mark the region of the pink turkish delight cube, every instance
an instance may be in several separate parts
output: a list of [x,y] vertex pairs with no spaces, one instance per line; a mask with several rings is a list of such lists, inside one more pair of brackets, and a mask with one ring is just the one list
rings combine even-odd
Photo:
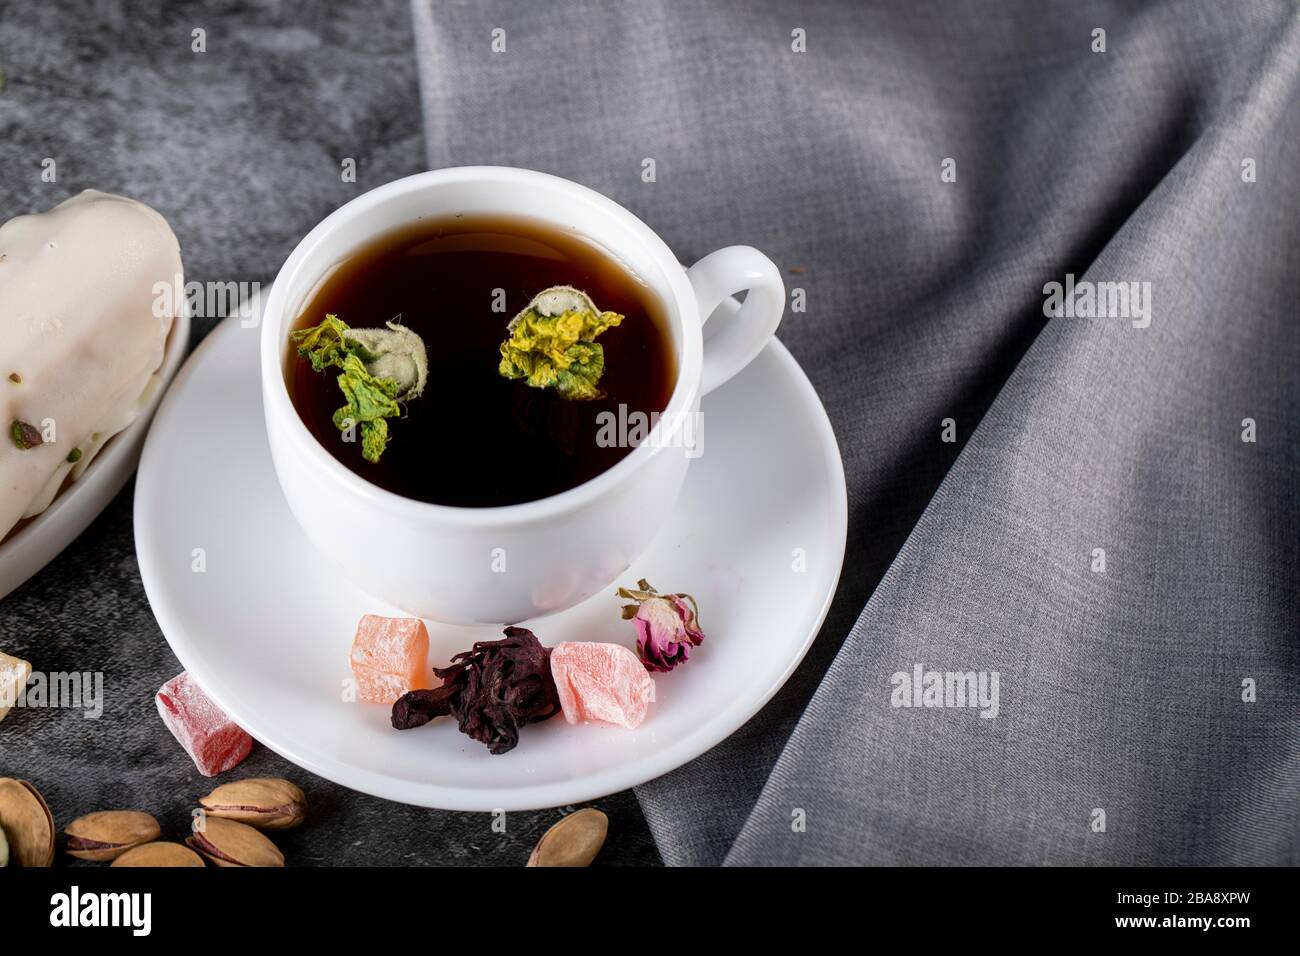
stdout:
[[632,729],[640,725],[647,715],[649,704],[655,700],[655,683],[635,653],[621,645],[602,643],[565,642],[556,645],[551,652],[551,668],[566,721],[572,724],[589,721],[612,724]]
[[190,756],[203,776],[212,777],[231,769],[244,760],[252,749],[252,738],[212,701],[187,672],[183,672],[164,684],[156,696],[157,708],[164,723]]

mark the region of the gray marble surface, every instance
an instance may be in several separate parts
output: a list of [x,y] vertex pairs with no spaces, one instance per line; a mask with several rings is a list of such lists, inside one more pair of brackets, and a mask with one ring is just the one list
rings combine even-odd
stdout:
[[[0,171],[2,218],[47,208],[88,187],[136,197],[164,213],[180,239],[188,280],[269,282],[298,239],[328,212],[364,190],[425,168],[409,8],[404,0],[349,3],[56,3],[28,1],[0,4]],[[41,573],[0,603],[0,648],[44,671],[103,671],[104,715],[93,721],[72,710],[15,710],[0,726],[0,775],[28,779],[44,794],[59,825],[92,810],[132,807],[153,812],[171,837],[183,837],[195,799],[211,788],[157,717],[152,695],[180,669],[158,628],[141,587],[130,524],[134,487],[128,486],[84,534]],[[306,788],[312,807],[308,825],[277,838],[290,865],[519,865],[559,811],[510,814],[504,835],[493,831],[491,817],[410,808],[351,792],[300,770],[260,745],[242,766],[225,777],[286,776]],[[595,803],[611,816],[610,837],[597,863],[651,865],[660,859],[633,795],[625,792]],[[342,182],[340,162],[356,159],[357,182]],[[55,159],[57,181],[42,182],[42,160]],[[196,320],[195,341],[212,329],[215,317]],[[205,30],[206,52],[192,51],[195,29]]]

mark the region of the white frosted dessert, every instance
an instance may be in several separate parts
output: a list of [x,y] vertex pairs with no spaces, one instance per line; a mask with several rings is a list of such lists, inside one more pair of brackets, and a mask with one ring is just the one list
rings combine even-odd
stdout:
[[123,197],[87,190],[45,213],[16,217],[0,227],[0,478],[0,540],[21,520],[45,511],[68,479],[77,480],[107,441],[133,421],[160,385],[157,375],[174,315],[155,309],[155,301],[173,302],[183,298],[178,293],[159,299],[157,283],[184,288],[178,241],[163,217],[148,206]]

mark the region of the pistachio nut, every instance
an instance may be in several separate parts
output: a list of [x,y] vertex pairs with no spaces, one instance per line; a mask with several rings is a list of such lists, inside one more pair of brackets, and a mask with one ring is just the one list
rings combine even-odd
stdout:
[[270,840],[257,830],[243,823],[218,817],[207,816],[196,819],[192,835],[185,841],[189,846],[219,867],[284,867],[283,855]]
[[151,814],[138,811],[103,811],[88,814],[73,821],[64,829],[67,836],[66,850],[71,856],[90,861],[111,861],[133,847],[157,840],[161,832],[159,824]]
[[0,868],[7,866],[9,861],[9,851],[7,839],[5,836],[3,828],[0,828]]
[[169,867],[204,867],[203,859],[190,848],[174,842],[151,842],[134,847],[124,852],[113,861],[112,867],[146,867],[150,868]]
[[594,808],[585,808],[567,816],[548,830],[543,836],[533,851],[527,863],[527,867],[582,867],[590,865],[600,850],[607,835],[608,819],[604,813]]
[[306,799],[302,790],[290,781],[277,778],[254,778],[223,784],[198,801],[208,815],[238,821],[263,830],[278,830],[296,827],[304,821],[306,810]]
[[39,793],[30,783],[10,778],[0,778],[0,829],[4,830],[10,860],[16,865],[26,867],[47,867],[52,865],[54,854],[54,822],[48,807]]

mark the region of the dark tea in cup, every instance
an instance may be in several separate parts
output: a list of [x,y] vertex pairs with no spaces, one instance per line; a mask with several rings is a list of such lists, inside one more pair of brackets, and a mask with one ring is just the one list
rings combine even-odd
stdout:
[[[590,240],[554,225],[526,219],[469,214],[421,220],[368,242],[333,269],[310,294],[294,327],[297,339],[331,315],[353,330],[404,328],[420,336],[427,359],[427,377],[414,397],[401,399],[386,422],[382,453],[366,455],[367,446],[340,406],[365,411],[368,395],[359,387],[347,392],[341,363],[319,369],[295,348],[288,349],[286,380],[293,405],[311,433],[338,461],[377,486],[410,499],[450,506],[485,507],[519,504],[564,492],[604,472],[628,454],[633,444],[601,437],[602,421],[663,412],[676,382],[677,360],[661,301],[645,284]],[[510,321],[544,291],[556,287],[582,291],[600,312],[622,316],[595,339],[604,355],[594,397],[574,398],[501,373],[502,343],[511,337]]]

